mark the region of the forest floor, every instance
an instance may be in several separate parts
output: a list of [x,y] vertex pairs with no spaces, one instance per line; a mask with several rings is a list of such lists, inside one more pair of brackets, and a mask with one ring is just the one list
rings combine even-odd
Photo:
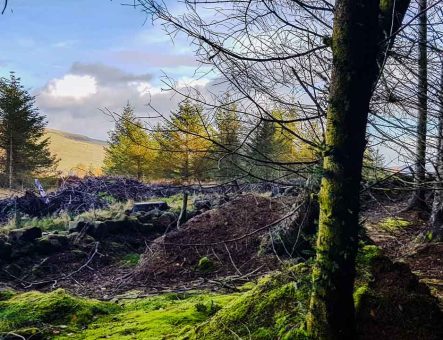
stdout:
[[[173,338],[211,318],[220,309],[228,308],[225,314],[232,315],[229,305],[236,300],[241,310],[242,296],[253,296],[258,292],[272,295],[274,291],[250,287],[260,287],[260,277],[286,266],[279,257],[265,249],[264,242],[271,224],[287,215],[295,201],[294,197],[273,198],[248,194],[236,198],[216,208],[204,212],[190,220],[178,230],[156,237],[142,238],[138,235],[121,235],[100,243],[92,238],[85,238],[80,248],[67,249],[43,258],[26,259],[0,272],[0,305],[6,308],[0,314],[0,340],[5,331],[20,329],[20,334],[51,334],[50,338],[96,339],[101,338],[126,339],[162,339]],[[400,198],[395,201],[385,198],[380,201],[372,201],[363,207],[364,226],[370,239],[392,261],[386,260],[371,274],[363,274],[372,278],[372,283],[357,282],[356,293],[368,294],[367,311],[361,313],[364,317],[360,322],[363,339],[393,338],[418,339],[427,333],[427,339],[439,339],[439,334],[443,334],[443,327],[434,333],[436,303],[424,286],[420,285],[411,271],[427,286],[443,308],[443,242],[429,242],[426,227],[427,216],[414,212],[404,212],[405,200]],[[286,301],[294,297],[291,289],[285,292],[276,290],[282,299],[282,310],[287,307]],[[281,317],[278,313],[262,321],[274,320],[267,327],[274,332]],[[295,305],[304,306],[308,301],[306,294],[293,301]],[[54,319],[54,310],[60,307],[61,320]],[[258,295],[259,307],[268,308],[263,298]],[[434,314],[433,318],[422,317],[423,312]],[[298,260],[303,260],[303,253],[297,253]],[[305,284],[310,284],[309,274]],[[16,292],[7,293],[11,287]],[[81,314],[76,306],[82,306]]]
[[427,213],[405,210],[407,204],[405,200],[399,201],[393,201],[385,200],[382,202],[378,202],[366,209],[363,214],[365,227],[368,235],[373,242],[382,249],[384,254],[390,258],[393,262],[402,262],[408,264],[412,272],[418,277],[420,281],[428,286],[432,294],[438,298],[440,307],[443,311],[443,242],[429,242],[430,235],[427,231],[427,221],[429,217]]

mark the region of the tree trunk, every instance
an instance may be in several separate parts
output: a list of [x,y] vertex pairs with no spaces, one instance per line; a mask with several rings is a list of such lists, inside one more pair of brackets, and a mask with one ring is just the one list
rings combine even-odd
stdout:
[[418,68],[418,111],[417,134],[414,181],[415,188],[407,209],[410,210],[426,210],[427,206],[425,198],[425,191],[423,187],[424,185],[426,173],[426,148],[427,126],[427,98],[428,86],[427,63],[427,16],[426,12],[427,4],[427,0],[419,0],[419,12],[425,11],[419,16],[419,26],[418,45],[419,51]]
[[439,106],[440,104],[439,116],[438,135],[437,158],[437,167],[436,180],[437,184],[435,186],[434,199],[433,203],[431,216],[430,220],[430,224],[432,232],[432,238],[434,239],[443,240],[443,55],[442,57],[442,66],[440,83]]
[[307,322],[308,331],[314,339],[356,339],[353,293],[353,288],[355,273],[355,259],[358,245],[359,217],[359,196],[362,165],[370,98],[388,49],[392,44],[392,39],[386,40],[400,25],[410,1],[346,0],[337,0],[336,5],[332,40],[333,60],[333,68],[329,96],[329,105],[327,117],[326,144],[324,154],[323,175],[319,197],[320,208],[319,229],[317,239],[317,257],[313,272],[313,288]]

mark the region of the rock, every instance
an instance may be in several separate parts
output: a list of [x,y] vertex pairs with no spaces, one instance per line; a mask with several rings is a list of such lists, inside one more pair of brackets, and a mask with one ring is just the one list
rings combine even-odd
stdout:
[[159,201],[157,202],[143,202],[135,203],[132,209],[132,213],[133,213],[141,211],[148,212],[152,210],[157,209],[163,211],[170,209],[167,203],[163,201]]
[[36,227],[29,227],[31,228],[26,228],[11,230],[8,234],[8,241],[12,243],[19,242],[31,242],[41,237],[42,237],[42,231],[40,228]]
[[69,240],[67,236],[51,234],[40,238],[36,240],[35,249],[36,252],[43,255],[47,255],[62,251],[68,248],[69,244]]
[[79,221],[74,221],[69,223],[69,226],[68,233],[80,232],[89,234],[93,229],[94,227],[94,223],[86,221],[81,220]]
[[73,232],[67,236],[68,238],[69,243],[76,246],[85,247],[95,242],[95,240],[92,236],[78,232]]
[[208,199],[202,199],[198,200],[195,200],[193,204],[195,209],[198,210],[208,210],[212,208],[212,205],[210,200]]
[[92,236],[96,239],[103,239],[111,235],[129,233],[139,232],[143,226],[136,218],[132,217],[127,217],[122,220],[109,220],[101,222],[96,222],[93,229]]
[[163,232],[167,230],[169,228],[173,227],[177,220],[177,218],[175,214],[171,212],[165,212],[153,222],[153,225],[156,231]]

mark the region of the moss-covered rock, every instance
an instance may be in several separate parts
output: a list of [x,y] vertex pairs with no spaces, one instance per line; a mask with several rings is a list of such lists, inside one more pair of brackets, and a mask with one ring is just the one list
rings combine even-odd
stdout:
[[117,312],[121,307],[114,304],[96,301],[72,296],[61,289],[48,293],[42,293],[33,291],[19,294],[12,294],[6,299],[0,301],[0,332],[12,332],[24,329],[37,328],[43,333],[50,333],[54,327],[62,326],[69,329],[78,329],[90,323],[98,316]]

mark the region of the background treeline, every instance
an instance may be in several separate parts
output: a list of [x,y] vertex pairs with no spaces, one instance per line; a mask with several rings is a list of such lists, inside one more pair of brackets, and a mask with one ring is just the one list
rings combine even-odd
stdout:
[[[278,180],[290,177],[292,173],[300,173],[300,162],[305,168],[307,162],[315,166],[318,158],[314,148],[294,137],[291,131],[297,131],[303,136],[303,125],[294,122],[290,129],[286,130],[272,120],[268,120],[258,117],[256,119],[242,120],[242,115],[238,112],[235,104],[220,105],[214,113],[205,113],[202,106],[189,100],[184,100],[175,111],[154,126],[145,125],[134,113],[134,108],[128,103],[121,114],[113,114],[116,119],[115,127],[110,133],[104,164],[105,174],[131,176],[141,180],[164,179],[180,182],[206,181],[211,180],[223,182],[237,179],[260,180]],[[273,114],[277,120],[295,117],[295,113],[273,110]],[[307,171],[313,171],[310,167]]]

